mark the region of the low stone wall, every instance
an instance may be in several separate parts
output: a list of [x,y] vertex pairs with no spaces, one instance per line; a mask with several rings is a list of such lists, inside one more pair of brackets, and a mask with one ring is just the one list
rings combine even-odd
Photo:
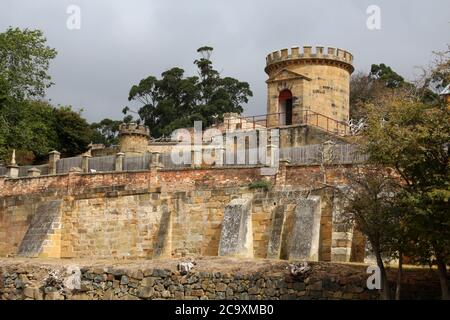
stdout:
[[[312,270],[305,278],[293,277],[287,269],[288,263],[274,260],[242,260],[227,258],[203,258],[199,257],[195,268],[187,275],[180,275],[176,267],[180,260],[155,260],[151,261],[117,262],[50,261],[23,259],[0,259],[0,299],[5,300],[127,300],[150,299],[205,300],[274,300],[348,299],[357,300],[378,299],[378,290],[368,290],[366,286],[366,266],[358,265],[321,263],[311,263]],[[438,299],[440,294],[438,278],[431,270],[423,269],[405,270],[403,299]],[[390,277],[395,280],[395,272],[391,272]]]

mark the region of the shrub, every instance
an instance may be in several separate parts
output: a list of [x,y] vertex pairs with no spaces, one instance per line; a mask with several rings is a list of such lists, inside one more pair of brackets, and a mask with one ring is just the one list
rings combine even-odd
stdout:
[[249,187],[251,190],[258,189],[263,189],[264,191],[268,191],[271,187],[271,183],[265,180],[260,180],[258,181],[252,182],[249,186]]

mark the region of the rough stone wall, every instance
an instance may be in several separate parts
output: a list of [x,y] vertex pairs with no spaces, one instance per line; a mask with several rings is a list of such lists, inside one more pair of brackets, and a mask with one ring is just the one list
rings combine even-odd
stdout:
[[[316,300],[331,299],[335,300],[350,299],[357,300],[378,299],[379,295],[377,290],[368,290],[366,284],[367,274],[364,266],[321,263],[311,263],[312,269],[305,277],[293,277],[286,268],[288,263],[259,260],[237,260],[218,258],[210,258],[197,261],[197,267],[184,277],[176,270],[176,261],[170,261],[122,263],[107,262],[92,264],[74,261],[69,264],[34,261],[0,260],[0,300],[128,300],[151,299],[206,300],[250,300],[264,299],[271,300]],[[427,269],[405,270],[402,299],[439,299],[440,292],[437,274]],[[391,281],[395,281],[395,270],[387,272]]]

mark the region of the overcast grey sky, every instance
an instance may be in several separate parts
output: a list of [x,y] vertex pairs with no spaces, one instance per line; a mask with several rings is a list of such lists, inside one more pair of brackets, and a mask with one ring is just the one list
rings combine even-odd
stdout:
[[[193,60],[197,58],[196,49],[204,44],[215,48],[212,59],[216,68],[226,76],[231,76],[250,83],[254,96],[245,109],[246,114],[266,114],[265,57],[269,52],[287,47],[309,45],[328,45],[346,49],[354,53],[356,70],[368,71],[372,63],[384,62],[410,80],[415,76],[414,66],[428,66],[432,50],[443,50],[450,41],[450,0],[419,1],[415,0],[321,0],[317,1],[289,0],[276,1],[252,0],[1,0],[0,5],[0,30],[5,30],[8,26],[35,28],[44,30],[49,45],[57,49],[58,55],[51,65],[50,72],[56,84],[48,91],[47,97],[55,104],[71,104],[75,109],[84,108],[84,116],[91,121],[97,121],[105,117],[122,119],[121,109],[128,104],[127,98],[130,87],[148,75],[159,75],[170,67],[179,66],[191,75],[194,71]],[[368,16],[366,12],[368,5],[378,5],[381,10],[381,30],[369,30],[365,24]],[[78,5],[81,10],[81,30],[70,30],[65,26],[69,15],[65,12],[70,4]]]

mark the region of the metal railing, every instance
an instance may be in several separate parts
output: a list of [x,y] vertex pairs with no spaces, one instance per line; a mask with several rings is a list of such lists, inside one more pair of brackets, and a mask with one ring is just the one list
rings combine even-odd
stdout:
[[48,164],[44,164],[42,165],[32,165],[20,166],[19,169],[19,177],[23,177],[28,176],[28,170],[32,168],[36,168],[36,169],[40,170],[40,175],[48,175],[49,173],[49,166]]
[[[251,116],[244,116],[240,117],[237,123],[235,119],[224,119],[224,127],[229,130],[234,129],[257,129],[259,126],[268,128],[273,127],[289,126],[295,124],[305,124],[317,127],[329,133],[344,136],[349,135],[349,127],[346,122],[337,120],[322,114],[309,110],[301,110],[296,112],[296,114],[292,116],[292,119],[286,119],[286,113],[275,113]],[[299,117],[300,119],[300,123],[298,123]],[[292,123],[294,119],[296,123]],[[292,122],[290,124],[285,122]]]
[[101,172],[115,171],[115,166],[116,156],[103,156],[101,157],[94,157],[89,159],[89,170],[93,170]]
[[317,145],[311,145],[280,149],[280,159],[285,159],[289,160],[291,164],[300,165],[311,165],[324,163],[337,164],[348,164],[363,163],[368,160],[368,155],[361,153],[357,145],[343,144],[332,145],[327,147],[324,145],[319,144]]
[[82,157],[71,157],[69,158],[63,158],[57,161],[56,164],[56,173],[59,174],[63,174],[68,173],[71,168],[76,167],[81,168],[82,166]]
[[145,170],[149,169],[149,167],[151,159],[151,153],[145,153],[144,155],[140,156],[126,156],[124,157],[123,168],[124,171],[136,171]]
[[174,163],[170,152],[166,152],[161,154],[160,160],[163,167],[169,169],[188,168],[192,165],[187,163],[186,164],[182,164]]
[[[348,164],[363,163],[368,160],[368,156],[360,152],[359,146],[350,144],[318,144],[303,146],[275,149],[280,160],[284,159],[289,160],[292,165],[315,165],[324,163],[341,164]],[[221,163],[206,164],[202,160],[201,167],[214,167],[221,166],[225,167],[266,165],[266,154],[257,148],[252,150],[247,147],[243,150],[235,150],[231,159],[227,158],[226,150],[223,150],[223,159]],[[149,170],[152,159],[152,153],[146,153],[141,156],[125,156],[123,159],[123,171],[134,171]],[[115,171],[116,160],[116,156],[106,156],[90,158],[88,170],[91,172],[108,172]],[[69,173],[70,168],[77,167],[82,168],[82,157],[73,157],[71,158],[64,158],[57,161],[57,174]],[[160,163],[164,169],[178,169],[192,167],[191,163],[178,164],[173,161],[170,152],[160,154]],[[19,177],[23,177],[28,176],[28,170],[32,168],[36,168],[40,170],[40,175],[44,176],[49,174],[49,164],[42,165],[28,165],[19,167]],[[7,168],[0,165],[0,176],[7,175]],[[215,157],[215,151],[210,155]]]

